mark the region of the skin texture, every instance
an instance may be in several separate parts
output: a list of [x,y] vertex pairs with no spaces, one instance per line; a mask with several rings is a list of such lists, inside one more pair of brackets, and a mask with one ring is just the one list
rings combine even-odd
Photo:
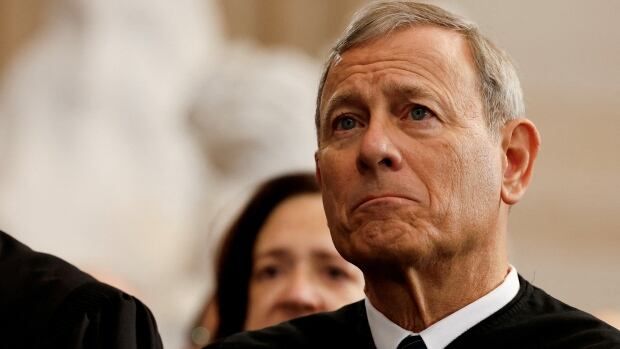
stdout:
[[529,120],[522,118],[507,123],[495,138],[486,127],[477,74],[470,50],[464,38],[458,33],[434,26],[416,26],[397,31],[348,50],[330,69],[322,96],[318,149],[316,155],[317,177],[320,183],[329,226],[337,249],[347,259],[362,269],[366,282],[366,294],[376,308],[403,328],[419,331],[486,294],[502,282],[509,269],[505,240],[509,207],[520,199],[528,185],[540,138],[535,127]]
[[316,194],[303,194],[285,200],[271,213],[260,232],[255,246],[252,276],[250,282],[248,312],[245,326],[247,330],[258,329],[300,316],[322,311],[330,311],[363,298],[364,281],[361,271],[341,257],[336,250],[330,236],[320,196]]

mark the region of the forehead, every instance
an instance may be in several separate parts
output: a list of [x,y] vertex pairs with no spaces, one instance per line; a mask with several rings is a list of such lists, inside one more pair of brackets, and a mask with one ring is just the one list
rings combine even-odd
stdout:
[[296,250],[324,245],[327,246],[333,245],[331,241],[331,237],[328,229],[320,194],[301,194],[282,201],[272,212],[259,232],[255,248],[255,252],[259,253],[276,248],[281,249],[292,249]]
[[[344,89],[359,88],[356,84],[361,78],[366,82],[365,88],[376,86],[386,82],[389,77],[399,77],[441,94],[456,92],[463,88],[473,88],[477,83],[477,74],[467,40],[458,32],[430,25],[417,25],[396,31],[369,41],[346,51],[331,66],[327,76],[321,98],[321,113],[323,114],[326,103],[336,92],[340,92]],[[354,91],[359,93],[364,91]]]

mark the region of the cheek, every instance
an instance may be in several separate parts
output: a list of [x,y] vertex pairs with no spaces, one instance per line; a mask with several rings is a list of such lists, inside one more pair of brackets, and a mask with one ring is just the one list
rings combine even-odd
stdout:
[[354,302],[360,300],[364,296],[355,296],[355,293],[350,291],[346,292],[330,293],[326,299],[326,310],[329,311],[335,310],[343,306]]
[[321,169],[321,173],[323,201],[329,224],[335,223],[337,219],[341,219],[341,216],[346,213],[345,209],[348,193],[345,189],[350,187],[350,181],[353,176],[352,171],[356,171],[355,162],[351,160],[352,156],[346,156],[339,151],[335,151],[326,149],[322,153],[319,161],[319,165]]
[[255,314],[255,310],[257,309],[260,299],[259,290],[255,287],[257,286],[250,286],[249,289],[248,296],[247,311],[247,315],[248,319],[246,320],[251,320]]
[[450,140],[443,139],[434,141],[419,147],[420,151],[416,152],[409,162],[415,173],[419,176],[428,196],[428,222],[442,230],[451,230],[451,217],[458,216],[469,204],[470,193],[474,190],[469,182],[470,173],[473,169],[464,160],[470,158],[472,150],[465,146],[455,143]]
[[[499,200],[501,179],[501,165],[498,158],[493,157],[495,153],[491,145],[484,141],[477,141],[473,136],[472,142],[464,144],[450,145],[444,144],[440,150],[441,154],[434,158],[441,160],[437,162],[440,167],[433,170],[438,174],[437,181],[433,181],[433,188],[429,189],[435,202],[435,209],[441,212],[440,219],[446,219],[450,217],[468,217],[475,224],[471,217],[478,217],[485,220],[485,216],[491,213]],[[459,222],[460,225],[466,222]],[[457,228],[462,229],[463,225]]]
[[351,168],[348,159],[342,156],[338,156],[332,152],[325,152],[325,154],[319,164],[320,164],[323,184],[327,192],[332,193],[332,195],[338,196],[343,186],[351,176],[351,172],[346,169]]
[[347,289],[346,296],[346,303],[350,303],[361,299],[365,296],[364,289],[364,282],[362,281],[355,281],[351,283]]
[[409,162],[414,171],[420,178],[422,186],[424,184],[428,197],[428,204],[431,210],[437,213],[446,211],[455,203],[454,196],[461,184],[462,169],[463,165],[460,160],[462,149],[455,148],[454,145],[446,142],[436,141],[419,147],[421,151],[415,152]]
[[467,175],[463,177],[465,189],[469,189],[469,193],[472,199],[482,201],[494,205],[499,201],[499,197],[501,185],[501,159],[499,149],[492,144],[482,141],[478,143],[472,143],[462,158],[462,172]]
[[251,285],[250,287],[248,303],[248,314],[259,315],[263,313],[269,306],[273,301],[274,296],[276,292],[272,292],[272,288],[277,285],[272,283],[269,288],[264,284],[259,284]]
[[343,181],[352,175],[352,172],[356,171],[355,162],[356,164],[359,148],[359,142],[358,137],[354,137],[346,142],[334,142],[324,146],[319,152],[318,158],[322,173],[326,174],[322,178],[331,178],[335,181]]
[[276,290],[278,285],[274,283],[269,283],[271,284],[250,285],[246,317],[244,326],[245,330],[255,330],[270,325],[272,320],[271,315],[272,311],[280,293]]
[[354,281],[348,281],[338,285],[331,284],[322,286],[325,291],[323,298],[326,302],[328,310],[334,310],[351,303],[359,300],[364,297],[363,284],[359,284]]

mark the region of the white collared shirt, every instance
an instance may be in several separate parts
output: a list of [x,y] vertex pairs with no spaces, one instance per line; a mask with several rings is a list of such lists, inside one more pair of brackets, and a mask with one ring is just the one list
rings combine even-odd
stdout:
[[415,333],[402,328],[387,318],[372,305],[369,300],[365,297],[365,307],[371,333],[377,349],[395,349],[404,338],[410,335],[420,335],[428,349],[442,349],[459,336],[509,303],[517,295],[519,288],[519,281],[516,269],[511,266],[509,273],[500,285],[482,297],[433,324],[419,333]]

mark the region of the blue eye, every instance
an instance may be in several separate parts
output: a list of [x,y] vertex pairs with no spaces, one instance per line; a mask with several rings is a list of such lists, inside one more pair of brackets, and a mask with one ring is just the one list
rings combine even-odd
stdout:
[[430,114],[430,110],[423,106],[417,105],[411,108],[409,113],[411,118],[416,121],[420,121],[425,119]]
[[336,125],[338,130],[339,129],[346,130],[350,130],[357,126],[357,121],[350,117],[346,117],[346,116],[339,119],[338,118]]

